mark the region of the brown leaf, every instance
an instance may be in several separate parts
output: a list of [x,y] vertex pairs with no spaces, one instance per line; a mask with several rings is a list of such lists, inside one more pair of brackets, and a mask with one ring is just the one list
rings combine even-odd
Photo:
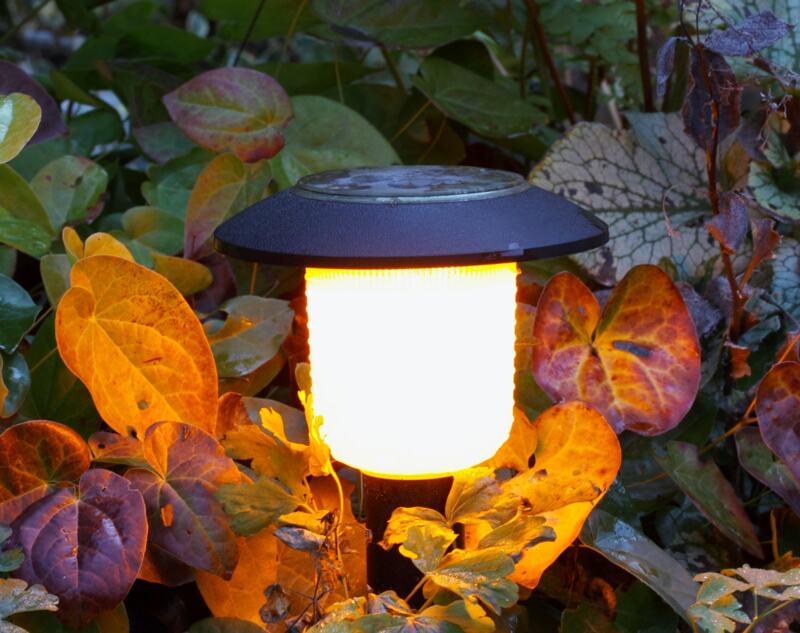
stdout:
[[732,254],[738,250],[747,234],[748,226],[748,216],[747,209],[743,200],[738,194],[731,192],[723,192],[719,198],[719,213],[712,218],[706,225],[709,232],[720,244],[725,252]]
[[71,286],[59,303],[56,319],[56,335],[59,351],[66,365],[87,387],[101,416],[117,432],[127,434],[132,430],[141,438],[152,423],[163,420],[183,421],[213,432],[216,417],[217,379],[214,359],[200,323],[180,293],[160,275],[136,264],[117,257],[99,255],[80,260],[71,268]]
[[753,251],[748,268],[755,269],[762,263],[767,260],[775,258],[774,252],[780,243],[781,238],[779,233],[774,229],[775,225],[774,220],[765,218],[751,220],[751,231],[753,242]]
[[728,341],[724,345],[730,350],[731,358],[731,378],[737,379],[752,375],[752,371],[748,363],[748,359],[752,350],[744,346],[735,344]]
[[800,362],[782,362],[772,367],[758,386],[756,411],[762,436],[767,445],[789,468],[796,482],[800,483]]

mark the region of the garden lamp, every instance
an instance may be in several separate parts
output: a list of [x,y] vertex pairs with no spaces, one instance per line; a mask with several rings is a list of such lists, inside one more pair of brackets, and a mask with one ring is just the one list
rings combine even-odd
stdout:
[[[603,244],[609,239],[606,225],[564,198],[533,186],[516,173],[472,167],[395,166],[329,171],[304,177],[293,187],[266,198],[226,221],[215,231],[215,248],[232,257],[270,264],[305,266],[311,380],[315,414],[323,417],[321,431],[335,459],[364,472],[367,522],[377,542],[393,508],[405,505],[442,505],[450,485],[450,474],[489,459],[507,438],[513,417],[517,261],[577,253]],[[385,552],[370,545],[367,574],[374,591],[397,586],[398,578]]]

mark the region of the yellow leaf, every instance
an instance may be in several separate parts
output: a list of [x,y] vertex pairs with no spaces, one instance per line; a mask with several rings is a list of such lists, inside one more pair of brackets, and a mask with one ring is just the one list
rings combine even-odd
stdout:
[[529,467],[529,461],[536,448],[537,442],[536,429],[530,422],[524,412],[514,407],[514,417],[511,430],[508,438],[487,464],[496,469],[506,467],[511,468],[519,472],[526,471]]
[[73,263],[84,256],[84,245],[82,240],[74,228],[67,226],[62,229],[62,240],[65,250],[71,261]]
[[542,574],[577,537],[592,508],[597,504],[614,480],[621,464],[621,450],[615,433],[601,413],[589,405],[579,402],[568,402],[551,407],[540,415],[533,424],[538,436],[538,443],[534,454],[536,471],[545,471],[553,476],[560,486],[577,488],[589,484],[599,489],[599,494],[591,501],[582,501],[542,513],[548,525],[555,530],[556,540],[538,544],[525,552],[510,579],[530,589],[537,585]]
[[119,257],[131,262],[133,262],[134,258],[127,247],[120,241],[110,234],[102,232],[91,234],[86,240],[84,246],[84,257],[99,255],[107,255]]
[[8,95],[0,95],[0,163],[8,162],[16,156],[32,138],[39,126],[42,115],[41,109],[36,100],[27,94],[15,92]]
[[155,271],[167,278],[179,291],[182,295],[187,296],[197,293],[209,287],[214,280],[209,269],[200,263],[187,259],[151,252]]
[[197,426],[213,434],[217,407],[217,378],[214,360],[201,325],[187,303],[174,287],[163,277],[141,266],[118,257],[99,255],[79,260],[71,270],[71,287],[61,299],[56,316],[56,336],[59,351],[66,365],[88,387],[98,411],[109,426],[123,434],[133,431],[141,438],[150,425],[158,421],[183,421]]

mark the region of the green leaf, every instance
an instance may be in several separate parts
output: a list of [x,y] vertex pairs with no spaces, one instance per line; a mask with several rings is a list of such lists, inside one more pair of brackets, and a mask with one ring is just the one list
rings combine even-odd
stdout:
[[556,534],[552,528],[545,525],[545,518],[538,516],[532,516],[518,515],[506,523],[497,527],[483,537],[478,544],[478,548],[483,549],[492,547],[497,548],[517,562],[521,559],[523,552],[539,543],[556,540]]
[[678,628],[678,616],[659,596],[642,582],[637,581],[627,589],[617,588],[617,595],[616,616],[614,622],[616,628],[624,633],[674,633]]
[[504,608],[514,604],[518,597],[518,586],[507,578],[514,570],[514,564],[511,558],[498,547],[471,551],[454,550],[445,557],[438,568],[428,574],[428,578],[438,586],[454,593],[467,600],[478,599],[498,614]]
[[40,257],[49,251],[51,243],[55,236],[55,232],[50,224],[46,210],[35,194],[24,180],[9,165],[0,165],[0,242],[13,247],[33,257]]
[[197,146],[184,135],[176,125],[170,121],[166,121],[138,127],[132,129],[132,136],[138,144],[143,154],[157,163],[162,164],[185,155]]
[[48,215],[51,226],[58,230],[65,224],[73,224],[88,219],[93,219],[102,211],[103,202],[102,197],[108,183],[108,175],[104,169],[90,160],[76,156],[62,156],[44,167],[35,175],[30,184],[32,189],[44,205]]
[[[200,7],[202,12],[209,18],[218,22],[218,37],[239,42],[245,36],[250,24],[254,20],[251,36],[253,40],[261,40],[272,37],[287,37],[291,32],[300,33],[306,32],[311,28],[322,24],[318,17],[313,14],[308,3],[299,3],[295,0],[272,0],[259,11],[258,10],[260,0],[240,0],[236,2],[225,0],[202,0]],[[281,78],[276,75],[276,80]]]
[[31,327],[40,311],[41,307],[35,304],[27,292],[12,279],[0,273],[0,350],[7,352],[13,352],[23,337]]
[[478,8],[477,3],[468,3],[457,0],[419,0],[410,3],[362,2],[358,0],[312,0],[311,6],[315,14],[351,38],[371,42],[376,41],[388,46],[413,49],[420,48],[431,48],[466,37],[483,27],[486,16]]
[[187,633],[263,633],[263,628],[251,622],[232,618],[207,618],[196,622],[188,628]]
[[452,62],[436,57],[427,57],[420,67],[420,75],[413,77],[413,84],[447,116],[464,124],[476,133],[492,138],[501,138],[529,131],[535,124],[545,122],[544,113],[500,85]]
[[197,147],[185,155],[172,159],[161,165],[154,165],[148,168],[147,174],[149,180],[142,184],[142,193],[148,204],[163,210],[183,220],[186,216],[188,202],[193,188],[201,172],[212,158],[211,154]]
[[693,621],[699,624],[702,629],[709,633],[732,633],[736,630],[737,622],[750,623],[750,618],[742,609],[741,603],[732,596],[728,595],[711,604],[695,604],[690,609],[690,614]]
[[57,306],[61,298],[70,285],[70,275],[72,263],[67,255],[63,254],[48,254],[41,257],[40,262],[40,273],[47,297],[51,306]]
[[[530,174],[531,183],[558,194],[593,212],[608,224],[611,238],[606,247],[575,257],[594,275],[612,283],[637,264],[652,263],[664,258],[670,259],[681,273],[691,277],[700,275],[709,256],[716,253],[715,246],[709,242],[707,231],[699,220],[710,211],[706,188],[705,155],[684,132],[681,117],[676,114],[628,114],[631,130],[616,130],[598,123],[579,123],[553,145],[545,157]],[[665,210],[673,230],[671,235],[665,220]]]
[[230,526],[238,535],[252,535],[271,525],[277,524],[280,517],[295,510],[303,501],[294,496],[282,483],[269,477],[260,477],[254,483],[230,484],[223,484],[215,494],[230,520]]
[[[291,97],[297,95],[322,94],[328,91],[337,89],[337,76],[342,85],[346,85],[368,75],[380,72],[378,68],[371,67],[358,63],[340,61],[334,62],[289,63],[269,62],[259,64],[253,68],[276,78]],[[233,6],[230,2],[225,4]]]
[[763,557],[763,552],[754,528],[735,490],[713,461],[701,462],[698,449],[694,444],[674,441],[666,443],[666,454],[656,456],[656,460],[701,512],[724,534],[740,546],[757,557]]
[[788,467],[776,457],[764,442],[758,429],[752,428],[744,428],[735,434],[737,453],[741,466],[752,476],[768,487],[780,497],[800,516],[800,486],[794,479]]
[[619,633],[619,631],[609,617],[604,613],[588,603],[583,603],[573,609],[566,609],[562,612],[560,633]]
[[292,98],[294,117],[285,131],[286,142],[285,147],[271,162],[275,178],[281,188],[291,187],[300,177],[316,172],[352,167],[383,166],[401,162],[389,142],[361,114],[342,104],[320,96],[307,95]]
[[771,216],[780,221],[796,224],[800,222],[800,210],[797,205],[797,192],[781,188],[772,169],[767,165],[751,161],[748,179],[748,184],[757,203]]
[[167,212],[156,207],[144,206],[138,206],[127,210],[122,217],[122,225],[129,237],[155,250],[170,255],[178,252],[182,249],[184,226],[182,220]]
[[39,126],[42,114],[41,109],[36,100],[26,94],[16,92],[8,95],[0,95],[0,163],[6,163],[16,156],[31,139]]
[[31,379],[28,366],[23,356],[18,352],[8,355],[0,350],[0,396],[6,391],[5,397],[0,398],[0,418],[9,418],[17,412],[25,399],[31,385]]
[[785,235],[775,252],[775,258],[770,262],[772,270],[771,292],[773,297],[781,307],[794,317],[800,319],[800,242]]
[[431,536],[449,541],[448,545],[454,541],[457,536],[443,515],[434,509],[425,507],[399,507],[394,510],[385,529],[381,546],[387,549],[396,544],[403,544],[408,538],[409,530],[413,527],[424,527]]
[[10,615],[23,612],[44,610],[53,611],[57,610],[58,598],[48,592],[40,585],[29,586],[25,581],[18,579],[0,579],[0,632],[5,624],[1,621]]
[[202,61],[215,49],[214,40],[201,38],[188,31],[164,24],[149,23],[147,24],[137,24],[127,32],[120,42],[119,49],[119,56],[131,58],[161,59],[180,64],[193,64]]
[[694,603],[696,586],[687,570],[668,553],[660,548],[651,540],[625,522],[600,509],[595,509],[590,515],[581,532],[581,541],[633,575],[652,589],[683,618],[688,619],[688,608]]
[[278,353],[283,342],[291,330],[294,314],[287,301],[245,295],[231,299],[218,308],[227,314],[223,326],[209,335],[212,351],[216,360],[218,373],[221,378],[238,377],[248,374],[271,359]]
[[455,473],[452,487],[447,499],[445,509],[445,515],[451,524],[476,522],[482,520],[492,520],[494,525],[502,523],[515,514],[516,508],[511,509],[511,514],[498,522],[497,516],[503,514],[507,508],[497,503],[503,491],[494,477],[493,470],[487,467],[480,467],[459,471]]
[[447,550],[456,538],[456,534],[448,529],[442,529],[430,523],[423,523],[407,527],[405,538],[399,548],[401,554],[411,559],[414,565],[423,573],[431,572],[436,568]]

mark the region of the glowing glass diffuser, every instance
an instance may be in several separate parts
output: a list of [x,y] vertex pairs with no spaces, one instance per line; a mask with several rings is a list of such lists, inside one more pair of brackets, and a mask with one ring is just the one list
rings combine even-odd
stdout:
[[336,459],[380,478],[411,479],[439,477],[489,459],[508,436],[513,412],[516,261],[574,253],[603,244],[608,238],[606,225],[559,196],[531,186],[517,174],[471,167],[395,167],[331,171],[303,178],[296,186],[263,200],[227,221],[215,231],[215,246],[222,252],[242,259],[306,267],[306,291],[314,412],[324,418],[322,431]]

